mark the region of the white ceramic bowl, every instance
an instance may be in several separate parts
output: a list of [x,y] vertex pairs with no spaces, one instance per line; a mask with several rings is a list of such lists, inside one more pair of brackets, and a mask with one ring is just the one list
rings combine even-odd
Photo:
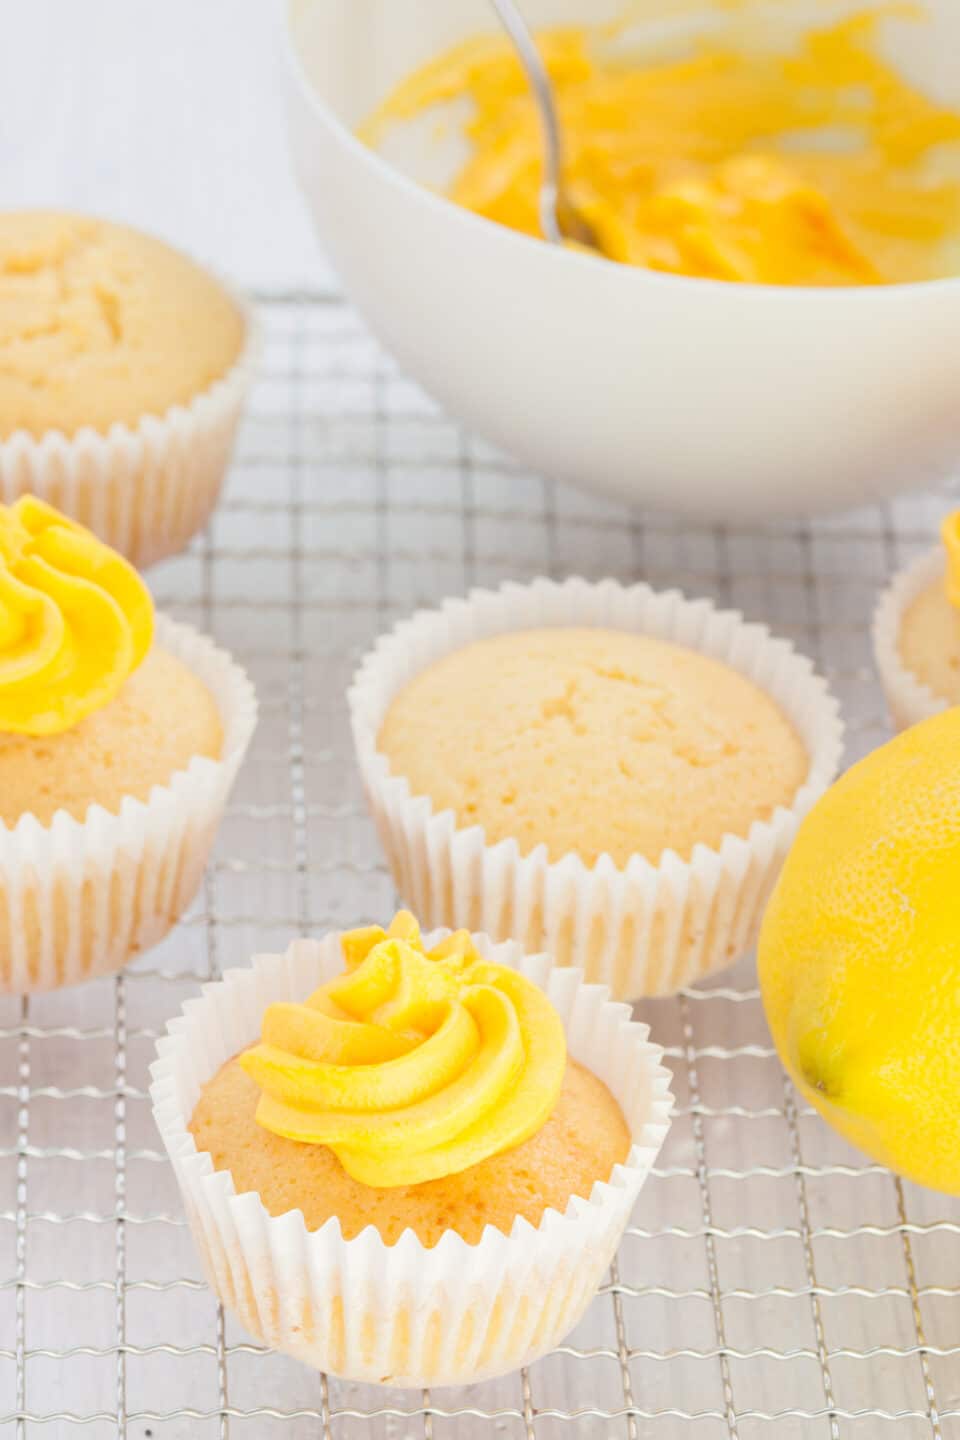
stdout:
[[[728,521],[841,507],[944,479],[960,463],[960,280],[872,289],[829,290],[742,286],[659,275],[556,249],[465,213],[412,178],[438,183],[452,167],[451,141],[439,148],[424,125],[388,161],[359,143],[351,131],[403,75],[451,42],[493,25],[486,0],[288,0],[289,102],[294,160],[321,239],[351,298],[403,368],[467,425],[533,469],[630,502]],[[914,80],[960,106],[960,4],[955,0],[925,0],[926,21],[886,21],[883,44]],[[619,14],[624,0],[524,0],[524,11],[536,25]],[[790,30],[862,5],[818,0],[758,0],[756,8]],[[698,25],[721,23],[716,12],[707,18],[674,13],[660,24],[660,43],[687,44]],[[684,0],[649,0],[659,15],[684,9]]]

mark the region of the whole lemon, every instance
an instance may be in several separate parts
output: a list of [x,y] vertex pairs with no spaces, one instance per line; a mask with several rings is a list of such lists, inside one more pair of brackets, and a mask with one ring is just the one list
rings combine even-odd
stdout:
[[954,708],[908,730],[850,769],[816,805],[801,826],[764,918],[759,945],[759,975],[766,1013],[779,1055],[800,1091],[843,1136],[869,1155],[917,1183],[960,1195],[960,708]]

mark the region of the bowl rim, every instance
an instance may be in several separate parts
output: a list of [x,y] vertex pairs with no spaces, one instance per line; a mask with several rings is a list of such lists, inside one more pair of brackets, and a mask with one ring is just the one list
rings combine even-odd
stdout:
[[322,4],[327,0],[284,0],[281,47],[286,74],[316,117],[324,123],[365,169],[400,190],[461,228],[489,233],[494,244],[530,253],[534,247],[551,258],[543,263],[575,267],[602,267],[626,277],[615,284],[728,296],[733,303],[757,304],[774,296],[792,305],[809,304],[812,297],[832,307],[882,303],[886,306],[906,303],[920,293],[933,296],[960,288],[960,275],[880,285],[806,286],[736,282],[655,271],[552,245],[542,239],[512,229],[470,211],[413,179],[360,139],[321,96],[308,77],[294,19],[294,10],[305,3]]

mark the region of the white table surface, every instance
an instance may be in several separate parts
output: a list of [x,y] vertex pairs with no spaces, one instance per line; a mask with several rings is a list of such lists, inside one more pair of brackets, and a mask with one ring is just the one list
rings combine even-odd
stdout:
[[169,239],[249,287],[272,289],[326,286],[332,283],[289,168],[284,128],[281,50],[282,0],[0,0],[0,183],[0,206],[47,206],[91,211],[133,223]]

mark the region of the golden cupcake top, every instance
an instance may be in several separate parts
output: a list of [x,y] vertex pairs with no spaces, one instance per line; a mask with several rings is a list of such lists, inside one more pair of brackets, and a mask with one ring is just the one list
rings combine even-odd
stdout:
[[134,425],[145,415],[160,415],[174,405],[188,402],[224,375],[238,357],[244,341],[245,321],[233,300],[214,278],[176,250],[149,235],[99,219],[50,211],[0,213],[0,440],[21,429],[36,437],[51,429],[71,435],[85,425],[105,432],[114,421]]
[[110,703],[150,649],[153,633],[153,607],[149,592],[134,568],[89,531],[34,496],[24,496],[11,507],[0,506],[0,732],[37,736],[53,735],[68,730],[89,714]]
[[[875,40],[876,23],[888,10],[879,6],[810,33],[786,53],[726,37],[721,24],[681,59],[631,52],[614,27],[548,29],[537,38],[556,90],[564,136],[566,184],[572,201],[594,230],[601,250],[610,259],[663,272],[738,282],[818,286],[852,286],[926,279],[955,272],[960,221],[960,183],[956,180],[960,113],[918,91],[883,56]],[[375,144],[388,127],[454,101],[466,110],[467,158],[447,191],[454,202],[500,224],[540,237],[538,202],[543,138],[527,80],[510,47],[501,37],[480,36],[438,56],[400,84],[362,131]]]
[[947,516],[941,526],[942,566],[904,606],[900,619],[896,643],[901,663],[938,698],[952,705],[960,704],[960,509]]
[[460,827],[483,826],[487,844],[514,839],[524,855],[543,844],[552,862],[574,852],[589,866],[606,853],[621,867],[638,855],[656,864],[667,848],[688,859],[697,843],[718,847],[726,834],[746,836],[755,821],[769,819],[779,805],[790,806],[810,767],[806,747],[772,697],[733,667],[697,651],[628,631],[560,627],[510,632],[480,640],[442,657],[409,681],[391,703],[376,743],[394,775],[405,777],[413,794],[428,796],[435,811],[452,810]]
[[483,959],[464,930],[426,951],[415,918],[401,911],[386,931],[377,926],[345,933],[342,939],[346,973],[322,986],[303,1003],[274,1003],[265,1012],[260,1043],[241,1056],[242,1066],[262,1090],[256,1114],[260,1126],[287,1139],[329,1147],[352,1178],[378,1189],[411,1185],[460,1172],[529,1138],[545,1124],[558,1100],[566,1066],[566,1042],[561,1020],[547,997],[530,981],[511,968]]

